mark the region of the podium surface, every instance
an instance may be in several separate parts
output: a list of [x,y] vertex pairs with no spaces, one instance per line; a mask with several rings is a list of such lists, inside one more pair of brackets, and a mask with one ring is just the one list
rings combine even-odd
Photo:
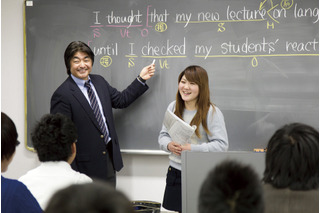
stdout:
[[232,151],[230,152],[210,152],[206,153],[202,152],[183,152],[182,155],[182,213],[198,213],[198,199],[200,187],[210,171],[218,164],[224,160],[235,160],[242,163],[250,165],[253,167],[261,179],[262,179],[265,166],[265,153],[243,152]]

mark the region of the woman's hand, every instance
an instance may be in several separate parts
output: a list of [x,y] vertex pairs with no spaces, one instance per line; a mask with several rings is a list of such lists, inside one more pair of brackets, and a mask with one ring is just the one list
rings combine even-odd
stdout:
[[190,151],[191,149],[191,144],[188,143],[184,145],[181,145],[182,152],[183,151]]
[[181,154],[182,149],[180,144],[172,141],[172,142],[169,143],[167,147],[169,151],[176,155],[180,156]]

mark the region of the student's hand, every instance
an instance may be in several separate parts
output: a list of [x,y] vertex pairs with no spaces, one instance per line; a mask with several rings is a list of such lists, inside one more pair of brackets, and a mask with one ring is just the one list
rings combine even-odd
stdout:
[[140,76],[143,80],[147,80],[151,78],[154,74],[155,70],[155,65],[153,64],[151,64],[147,66],[142,69],[139,75],[140,75]]
[[178,143],[172,141],[172,142],[169,143],[167,147],[169,151],[176,155],[180,156],[181,154],[182,148],[181,150],[181,145]]
[[191,149],[191,144],[188,143],[184,145],[181,145],[182,152],[183,151],[190,151]]

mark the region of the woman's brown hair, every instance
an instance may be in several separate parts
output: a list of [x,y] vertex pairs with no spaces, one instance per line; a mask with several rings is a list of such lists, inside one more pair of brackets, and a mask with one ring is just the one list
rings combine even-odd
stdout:
[[[208,135],[211,134],[207,126],[207,114],[211,104],[214,109],[214,105],[210,102],[210,95],[208,77],[207,73],[205,69],[197,65],[193,65],[188,67],[180,73],[178,80],[178,84],[184,75],[189,82],[196,83],[199,87],[199,93],[198,98],[196,104],[197,108],[197,112],[190,123],[190,125],[196,125],[197,127],[196,132],[195,130],[196,135],[200,138],[199,125],[201,124]],[[185,108],[185,105],[178,90],[176,96],[176,100],[175,113],[178,117],[182,119],[183,112]]]

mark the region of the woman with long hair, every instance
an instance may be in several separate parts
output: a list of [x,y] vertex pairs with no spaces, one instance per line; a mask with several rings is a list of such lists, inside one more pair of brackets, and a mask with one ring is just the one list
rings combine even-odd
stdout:
[[170,161],[167,175],[166,186],[163,203],[163,207],[169,210],[181,212],[181,153],[186,150],[200,152],[210,152],[227,151],[228,147],[228,138],[223,115],[218,107],[211,103],[210,99],[210,95],[208,77],[206,70],[202,67],[193,65],[188,67],[180,73],[178,80],[178,89],[175,101],[171,102],[168,107],[168,110],[172,112],[185,122],[196,127],[195,133],[191,136],[190,140],[186,141],[182,144],[172,140],[167,128],[163,125],[159,135],[158,141],[161,149],[170,153],[169,157]]

